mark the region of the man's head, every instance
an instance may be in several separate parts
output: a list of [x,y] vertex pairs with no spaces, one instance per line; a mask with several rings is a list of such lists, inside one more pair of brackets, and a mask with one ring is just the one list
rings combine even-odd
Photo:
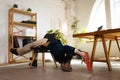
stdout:
[[48,39],[48,41],[56,40],[56,34],[54,33],[50,34],[47,34],[43,37],[46,38]]

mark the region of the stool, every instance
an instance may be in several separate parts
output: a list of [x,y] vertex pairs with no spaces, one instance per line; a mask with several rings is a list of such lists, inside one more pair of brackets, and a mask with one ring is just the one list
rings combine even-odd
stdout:
[[33,49],[33,54],[30,66],[32,66],[32,65],[35,59],[36,61],[38,53],[42,53],[42,66],[44,71],[46,71],[45,58],[45,54],[46,52],[51,54],[52,57],[55,65],[57,69],[58,67],[56,61],[53,55],[50,51],[51,50],[47,50],[44,46],[42,46],[35,48],[30,48]]

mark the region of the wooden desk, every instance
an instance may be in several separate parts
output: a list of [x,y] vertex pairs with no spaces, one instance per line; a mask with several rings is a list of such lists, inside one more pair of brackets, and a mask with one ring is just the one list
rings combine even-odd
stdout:
[[[119,45],[118,38],[120,38],[120,28],[116,28],[118,29],[111,29],[99,31],[85,33],[75,34],[72,36],[75,38],[81,38],[94,39],[93,47],[92,51],[91,60],[91,64],[93,67],[93,61],[104,62],[106,62],[108,66],[108,70],[111,71],[112,71],[112,68],[110,62],[109,55],[111,47],[111,44],[113,40],[115,40],[117,44],[119,50],[120,52],[120,46]],[[99,39],[101,39],[104,51],[105,55],[105,60],[101,59],[96,59],[94,58],[96,49],[97,43]],[[109,45],[108,50],[106,44],[106,39],[109,40]]]

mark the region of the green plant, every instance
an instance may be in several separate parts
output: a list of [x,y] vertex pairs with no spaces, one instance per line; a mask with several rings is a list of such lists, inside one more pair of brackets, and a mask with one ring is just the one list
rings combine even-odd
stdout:
[[33,10],[30,8],[28,8],[27,11],[30,12]]
[[71,28],[72,28],[74,34],[76,32],[78,23],[80,21],[75,17],[73,17],[72,22]]
[[50,30],[46,32],[49,34],[55,33],[56,35],[56,39],[60,40],[63,45],[64,45],[68,42],[67,41],[64,37],[64,34],[58,30]]

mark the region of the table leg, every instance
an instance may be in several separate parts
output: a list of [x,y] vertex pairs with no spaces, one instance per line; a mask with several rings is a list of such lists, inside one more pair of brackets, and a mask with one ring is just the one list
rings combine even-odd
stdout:
[[103,36],[102,37],[102,41],[105,54],[106,60],[108,66],[108,70],[111,71],[112,71],[112,70],[109,57],[107,52],[107,48],[105,40]]
[[94,38],[93,49],[92,49],[91,62],[91,66],[93,66],[94,57],[96,49],[97,42],[97,38]]
[[108,58],[110,55],[111,45],[112,41],[111,39],[109,42],[108,54]]
[[119,51],[120,53],[120,48],[119,43],[117,37],[115,37],[115,38]]

